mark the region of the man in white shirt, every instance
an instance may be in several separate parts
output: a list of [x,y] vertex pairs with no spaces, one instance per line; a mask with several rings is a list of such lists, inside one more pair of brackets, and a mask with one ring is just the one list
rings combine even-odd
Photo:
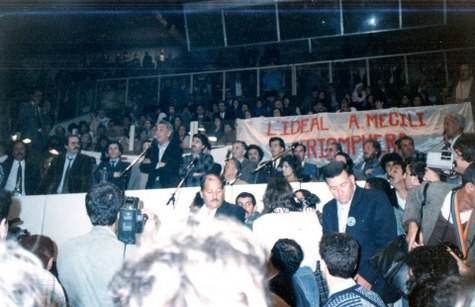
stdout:
[[27,152],[25,144],[20,141],[14,142],[11,155],[1,166],[4,172],[4,178],[1,186],[6,190],[11,192],[16,195],[34,195],[37,191],[38,183],[40,180],[40,175],[39,168],[33,163],[26,160],[27,156]]

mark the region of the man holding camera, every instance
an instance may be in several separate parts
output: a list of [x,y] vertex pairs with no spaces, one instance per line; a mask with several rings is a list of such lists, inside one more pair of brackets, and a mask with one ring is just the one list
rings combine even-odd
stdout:
[[125,256],[129,255],[132,247],[126,249],[123,243],[118,240],[114,230],[119,211],[124,202],[124,192],[114,185],[106,182],[92,187],[86,196],[86,211],[93,226],[91,231],[84,235],[64,242],[59,248],[57,266],[60,280],[66,291],[71,306],[81,306],[96,307],[112,306],[113,302],[108,292],[108,286],[113,276],[121,267]]

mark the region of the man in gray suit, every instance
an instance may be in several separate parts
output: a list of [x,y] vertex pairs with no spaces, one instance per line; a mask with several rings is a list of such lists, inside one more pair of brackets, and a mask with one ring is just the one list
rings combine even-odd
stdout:
[[[410,250],[416,247],[420,244],[429,245],[436,245],[443,242],[448,242],[458,246],[465,258],[470,264],[475,265],[475,250],[473,246],[475,243],[475,222],[471,222],[472,216],[472,212],[475,207],[475,164],[471,164],[465,171],[462,177],[462,185],[455,189],[447,183],[439,182],[424,183],[419,187],[412,190],[409,194],[407,201],[403,220],[407,228],[407,238]],[[419,238],[415,238],[420,226],[421,232]],[[461,228],[458,227],[457,220],[461,221]],[[468,232],[464,230],[468,227]]]
[[253,161],[248,160],[245,156],[247,149],[247,144],[242,141],[238,140],[232,143],[232,157],[239,161],[241,165],[241,172],[240,179],[246,182],[251,183],[255,183],[255,174],[253,174],[254,169],[257,167],[257,163]]

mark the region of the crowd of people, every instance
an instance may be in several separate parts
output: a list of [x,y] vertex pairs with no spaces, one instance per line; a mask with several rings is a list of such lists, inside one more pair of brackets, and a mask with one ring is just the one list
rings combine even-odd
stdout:
[[[237,102],[218,102],[210,110],[199,104],[194,115],[184,107],[172,105],[138,117],[131,113],[118,119],[111,118],[102,110],[92,115],[90,121],[70,125],[67,130],[59,126],[49,135],[40,105],[42,91],[34,90],[29,101],[20,108],[19,131],[11,146],[0,143],[0,267],[0,291],[8,306],[214,306],[387,306],[471,306],[473,299],[475,225],[472,221],[475,199],[475,134],[466,130],[465,116],[449,113],[444,116],[443,142],[437,150],[449,153],[454,163],[445,169],[434,167],[427,159],[426,153],[417,150],[413,139],[409,134],[396,140],[394,152],[383,152],[377,139],[366,139],[363,145],[363,160],[355,163],[342,145],[334,141],[325,144],[325,161],[321,167],[307,161],[307,147],[301,143],[286,145],[281,137],[270,137],[268,145],[271,158],[265,161],[262,147],[238,140],[232,131],[234,119],[249,116],[274,116],[300,114],[306,105],[292,106],[289,99],[271,95],[252,106]],[[57,246],[49,237],[30,234],[8,218],[13,196],[86,192],[85,209],[92,225],[92,231]],[[190,207],[190,218],[164,240],[157,239],[161,230],[159,217],[145,208],[146,222],[137,244],[125,246],[117,237],[116,231],[126,189],[175,188],[181,181],[185,187],[200,187]],[[403,235],[406,254],[402,262],[407,269],[397,284],[374,264],[374,258],[396,241]],[[250,192],[240,193],[232,204],[224,200],[225,185],[267,183],[263,199],[264,209],[258,212],[256,197]],[[318,207],[320,191],[293,190],[292,182],[323,181],[334,199]],[[129,126],[138,126],[137,152],[144,152],[134,166],[120,159],[128,147]],[[222,166],[216,162],[211,154],[213,140],[233,144]],[[187,135],[186,123],[193,119],[203,124],[213,118],[215,127],[192,135]],[[472,89],[462,82],[456,88],[456,97],[470,100]],[[320,93],[311,99],[312,110],[332,105],[319,101]],[[84,153],[94,149],[101,153],[100,161]],[[356,180],[365,180],[365,187],[359,187]],[[357,109],[365,108],[351,101]]]

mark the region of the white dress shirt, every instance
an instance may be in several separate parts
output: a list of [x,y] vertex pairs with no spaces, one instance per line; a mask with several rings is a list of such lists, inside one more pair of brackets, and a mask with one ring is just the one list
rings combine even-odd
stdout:
[[353,194],[350,200],[347,204],[343,204],[337,201],[337,206],[338,224],[338,228],[340,233],[345,233],[348,222],[348,218],[352,200],[354,196],[354,192],[353,190]]
[[22,172],[21,177],[22,181],[21,184],[22,188],[21,195],[26,195],[25,192],[25,160],[20,161],[16,160],[13,160],[11,170],[4,188],[7,191],[13,192],[15,190],[18,172],[18,168],[21,163]]

